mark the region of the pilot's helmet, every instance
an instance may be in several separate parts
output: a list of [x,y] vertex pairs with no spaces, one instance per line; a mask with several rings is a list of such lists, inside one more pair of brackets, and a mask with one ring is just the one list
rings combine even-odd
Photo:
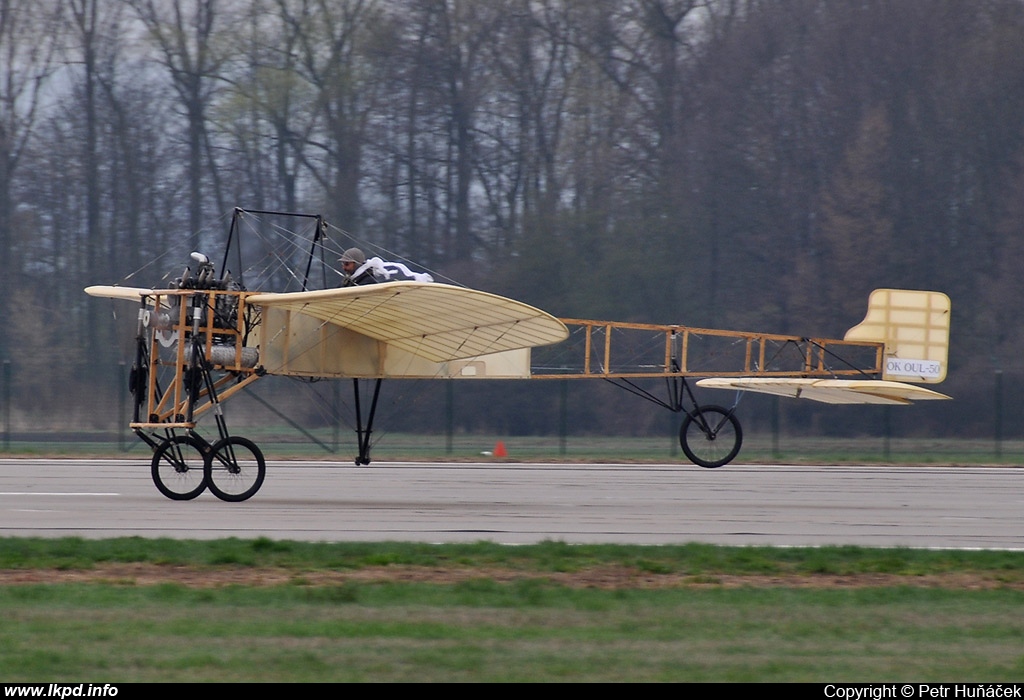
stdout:
[[349,262],[353,262],[360,266],[366,262],[366,255],[358,248],[350,248],[345,250],[339,260],[341,263]]

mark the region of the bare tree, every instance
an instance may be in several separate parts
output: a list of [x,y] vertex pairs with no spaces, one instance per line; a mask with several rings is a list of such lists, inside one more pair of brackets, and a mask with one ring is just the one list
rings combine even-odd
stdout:
[[299,187],[302,169],[309,167],[307,150],[319,120],[317,109],[318,91],[299,74],[299,47],[318,20],[310,3],[285,0],[251,0],[240,24],[240,30],[226,38],[233,59],[219,77],[229,85],[224,98],[217,103],[216,120],[228,138],[232,161],[229,168],[237,173],[236,183],[241,187],[235,194],[236,200],[251,208],[296,211],[300,209]]
[[443,111],[446,133],[444,161],[446,170],[445,235],[442,246],[450,260],[468,263],[476,244],[473,228],[472,199],[470,194],[474,178],[477,119],[480,102],[487,87],[489,69],[485,60],[487,44],[494,40],[503,13],[497,5],[466,0],[415,0],[416,15],[427,27],[422,55],[432,71],[427,84],[436,92],[437,104]]
[[[0,317],[6,317],[19,263],[11,254],[16,233],[16,211],[14,195],[15,178],[26,148],[32,137],[39,117],[44,85],[55,69],[55,52],[59,38],[60,3],[55,0],[0,0]],[[0,360],[9,359],[8,334],[0,334]]]
[[[361,219],[360,186],[366,123],[376,89],[362,53],[361,41],[367,26],[375,20],[376,8],[372,0],[346,0],[336,3],[325,0],[278,0],[278,9],[291,41],[289,61],[295,73],[313,93],[312,114],[316,120],[301,130],[302,148],[295,148],[295,154],[320,186],[328,218],[347,228],[358,230]],[[315,156],[311,151],[319,151],[322,157]]]
[[[97,96],[99,81],[98,53],[105,37],[101,35],[100,3],[96,0],[66,0],[79,51],[82,70],[81,83],[85,133],[81,154],[82,171],[85,187],[86,226],[85,237],[81,250],[84,276],[88,279],[99,279],[97,257],[103,249],[100,231],[101,184],[99,174],[98,131]],[[99,335],[90,331],[96,327],[97,305],[91,304],[86,307],[85,326],[89,331],[85,335],[87,353],[91,356],[97,356],[100,342]],[[116,7],[108,4],[107,8]]]
[[551,220],[560,208],[568,163],[563,160],[563,141],[578,59],[565,35],[568,18],[557,3],[520,0],[507,6],[507,15],[499,40],[489,43],[489,61],[495,65],[495,78],[490,90],[493,97],[480,130],[480,165],[478,169],[487,196],[496,234],[493,243],[497,259],[503,258],[513,248],[527,216],[535,226]]
[[[211,190],[218,210],[226,210],[209,135],[208,113],[218,85],[217,77],[225,59],[219,52],[215,41],[221,2],[217,0],[126,0],[146,27],[170,79],[171,85],[186,115],[188,158],[189,225],[194,247],[199,247],[199,235],[203,228],[204,202]],[[212,182],[212,188],[203,187],[206,181]]]

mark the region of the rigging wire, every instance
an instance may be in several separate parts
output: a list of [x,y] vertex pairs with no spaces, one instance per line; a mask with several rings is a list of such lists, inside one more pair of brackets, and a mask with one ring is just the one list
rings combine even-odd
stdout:
[[[237,245],[239,268],[235,276],[236,280],[251,290],[277,287],[303,283],[298,260],[313,256],[318,245],[325,286],[328,272],[343,274],[335,262],[343,250],[354,245],[372,253],[429,273],[437,280],[465,288],[463,284],[383,247],[357,237],[350,232],[317,218],[313,225],[290,227],[281,221],[291,216],[309,216],[235,209],[232,214],[219,217],[217,222],[223,225],[229,216],[237,216],[237,239],[233,242],[229,231],[228,245]],[[319,409],[322,419],[335,423],[342,418],[341,409],[346,408],[350,414],[353,408],[341,400],[341,406],[335,407],[336,399],[327,400],[313,385],[317,383],[315,378],[288,377],[312,388],[311,393],[320,400],[313,402],[313,407]],[[134,278],[179,251],[169,249],[126,276],[125,281]],[[374,445],[388,433],[375,427],[369,444]],[[394,397],[384,404],[389,410],[397,412],[399,397]],[[254,253],[260,253],[252,264],[242,265],[244,255]],[[444,363],[439,363],[432,378],[445,378]],[[491,347],[510,331],[511,327],[491,340],[487,347]],[[163,276],[165,282],[181,271],[177,267]],[[203,231],[189,239],[202,241],[208,229],[204,227]],[[229,259],[230,251],[226,251],[224,256],[225,266]],[[220,271],[222,278],[230,273],[226,269]],[[245,243],[241,234],[243,229],[246,233]],[[487,354],[486,348],[478,354]]]
[[[283,277],[297,283],[301,281],[296,265],[295,257],[311,255],[318,233],[316,226],[288,228],[278,218],[242,211],[239,216],[240,226],[244,226],[247,235],[255,237],[264,249],[263,258],[241,271],[240,275],[246,275],[268,283],[276,277]],[[325,279],[328,272],[343,274],[339,266],[333,264],[347,247],[358,246],[377,255],[383,255],[421,269],[425,268],[384,248],[360,239],[349,232],[325,222],[326,233],[319,241],[320,250],[326,252],[319,262],[323,266]],[[318,389],[324,384],[316,378],[303,377],[287,377],[306,387],[308,393],[314,400],[310,404],[319,414],[321,421],[332,425],[343,419],[351,429],[355,428],[354,406],[341,397],[344,392],[326,396]],[[400,405],[408,407],[407,396],[393,396],[377,408],[385,408],[384,420],[388,413],[397,414]],[[375,426],[370,438],[371,447],[387,435],[387,431]],[[433,378],[441,378],[443,365],[439,365]],[[313,344],[306,352],[314,352],[320,344]],[[428,270],[436,280],[445,277]],[[366,314],[374,313],[372,308]]]
[[[171,256],[179,255],[185,259],[190,251],[186,247],[178,248],[172,247],[157,254],[150,260],[127,274],[122,278],[122,282],[129,282],[155,266],[163,262]],[[189,235],[185,240],[202,240],[204,234],[210,233],[213,229],[215,225],[205,226]],[[174,276],[180,273],[180,268],[170,268],[157,279],[163,282],[170,282]],[[216,218],[216,225],[221,226],[230,219],[231,214],[224,214]],[[149,287],[156,286],[149,282],[145,286]]]
[[442,280],[446,283],[455,286],[464,287],[466,286],[442,274],[436,270],[427,267],[396,252],[363,239],[358,238],[352,233],[326,222],[327,228],[336,232],[365,251],[370,250],[381,257],[385,256],[392,261],[405,263],[430,274],[436,280]]

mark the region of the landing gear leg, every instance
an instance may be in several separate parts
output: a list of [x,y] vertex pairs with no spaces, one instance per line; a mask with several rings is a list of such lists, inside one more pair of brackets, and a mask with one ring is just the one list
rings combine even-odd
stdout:
[[[634,392],[666,407],[675,412],[685,414],[679,432],[679,441],[684,453],[693,463],[706,468],[718,468],[731,462],[738,454],[742,445],[743,433],[735,412],[739,399],[729,409],[719,406],[699,404],[685,377],[674,377],[669,380],[669,402],[661,402],[648,393]],[[679,371],[678,363],[673,362],[673,371]],[[692,407],[689,411],[685,405],[688,400]]]
[[362,423],[359,380],[353,379],[356,419],[356,427],[358,447],[359,452],[355,461],[356,465],[367,465],[371,463],[370,456],[372,426],[377,406],[382,380],[378,377],[375,381],[371,404],[365,428]]

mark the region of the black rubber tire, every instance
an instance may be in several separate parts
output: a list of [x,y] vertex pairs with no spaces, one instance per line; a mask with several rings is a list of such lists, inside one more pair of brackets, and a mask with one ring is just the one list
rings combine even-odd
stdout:
[[177,435],[161,443],[154,452],[151,467],[151,472],[154,483],[161,493],[172,500],[191,500],[200,495],[207,488],[206,463],[203,443],[190,435]]
[[734,414],[726,409],[718,406],[707,405],[699,408],[687,414],[680,428],[680,444],[684,453],[693,463],[706,468],[715,468],[723,466],[732,461],[739,452],[742,444],[742,429]]
[[249,499],[260,489],[265,478],[266,466],[263,454],[253,442],[243,437],[230,436],[215,443],[205,464],[206,481],[212,493],[222,500],[230,502],[240,502]]

